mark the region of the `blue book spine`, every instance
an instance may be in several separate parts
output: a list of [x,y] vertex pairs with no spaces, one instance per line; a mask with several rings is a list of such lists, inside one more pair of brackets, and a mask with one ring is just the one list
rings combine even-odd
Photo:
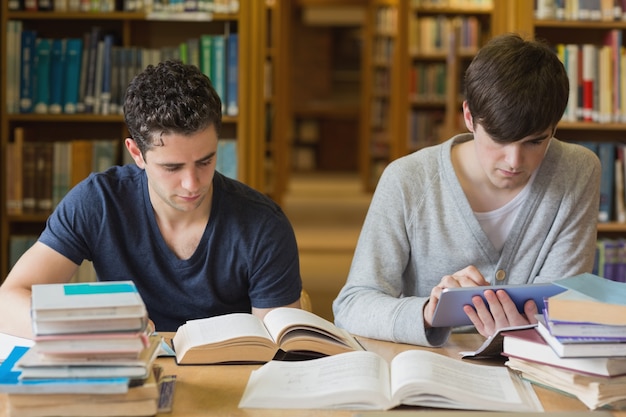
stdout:
[[35,47],[37,35],[36,31],[28,30],[23,30],[21,36],[21,54],[20,77],[20,113],[33,113],[34,99],[35,59],[36,51]]
[[225,55],[225,35],[214,35],[212,39],[211,70],[211,81],[222,102],[222,112],[225,113],[225,102],[226,98],[225,95],[226,87],[225,74],[226,70]]
[[234,139],[219,139],[218,144],[218,151],[216,165],[216,170],[222,174],[233,179],[237,179],[238,164],[237,163],[237,141]]
[[58,114],[62,113],[63,107],[64,78],[65,68],[65,49],[66,41],[63,39],[54,39],[52,42],[50,76],[50,98],[49,113],[54,114]]
[[66,54],[65,62],[66,68],[65,73],[63,101],[63,112],[69,114],[77,113],[77,108],[79,96],[80,78],[82,62],[83,42],[81,38],[70,38],[66,40],[65,56]]
[[614,219],[613,215],[615,182],[615,165],[616,155],[615,144],[607,142],[599,144],[598,155],[601,162],[600,204],[598,218],[598,222],[608,222]]
[[230,116],[238,116],[238,77],[239,73],[238,58],[238,34],[234,33],[229,35],[227,42],[227,61],[226,100],[226,114]]
[[39,38],[36,42],[36,60],[35,83],[35,100],[34,109],[35,113],[46,114],[50,103],[50,83],[51,61],[51,40],[47,38]]

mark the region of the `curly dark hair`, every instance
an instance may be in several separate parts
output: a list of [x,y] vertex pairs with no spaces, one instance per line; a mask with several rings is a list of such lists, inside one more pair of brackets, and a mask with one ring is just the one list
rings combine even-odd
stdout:
[[176,59],[162,62],[155,66],[150,65],[130,82],[126,92],[124,104],[124,118],[130,134],[144,157],[147,150],[162,144],[161,135],[172,133],[188,135],[214,125],[219,136],[222,116],[222,103],[209,78],[200,71],[196,66],[184,64]]
[[465,95],[474,123],[479,123],[493,140],[505,143],[517,141],[531,135],[541,133],[550,127],[555,128],[562,117],[568,102],[569,84],[567,72],[555,52],[548,44],[540,40],[525,40],[516,34],[505,34],[492,39],[479,51],[465,73]]

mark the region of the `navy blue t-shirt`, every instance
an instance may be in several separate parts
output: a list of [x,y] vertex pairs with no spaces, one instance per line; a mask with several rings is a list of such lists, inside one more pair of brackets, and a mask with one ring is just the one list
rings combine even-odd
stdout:
[[213,182],[213,199],[210,217],[202,238],[195,252],[189,259],[181,260],[169,249],[159,230],[149,197],[146,174],[135,165],[113,167],[102,173],[92,174],[70,191],[51,215],[39,240],[77,264],[81,264],[84,259],[93,261],[99,281],[133,280],[146,304],[149,315],[159,331],[174,331],[187,320],[237,312],[250,312],[252,307],[269,308],[290,304],[299,298],[302,285],[301,281],[297,246],[292,226],[278,205],[264,195],[242,183],[216,173]]

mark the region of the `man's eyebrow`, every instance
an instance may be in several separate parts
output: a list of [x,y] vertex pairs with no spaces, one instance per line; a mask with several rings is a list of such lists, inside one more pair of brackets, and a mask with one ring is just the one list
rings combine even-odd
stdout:
[[[193,162],[197,163],[200,163],[206,161],[215,157],[217,152],[215,151],[214,151],[210,153],[199,159]],[[180,167],[186,165],[183,163],[168,162],[164,162],[159,164],[158,165],[166,167]]]

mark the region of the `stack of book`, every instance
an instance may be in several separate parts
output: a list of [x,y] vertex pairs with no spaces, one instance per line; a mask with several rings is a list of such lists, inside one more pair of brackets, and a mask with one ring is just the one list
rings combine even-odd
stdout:
[[11,416],[103,416],[122,415],[143,416],[157,414],[159,400],[158,369],[153,365],[161,343],[161,337],[147,334],[147,310],[134,284],[130,281],[35,285],[32,289],[31,312],[33,325],[34,343],[32,347],[15,347],[0,367],[0,392],[8,392],[8,403]]
[[503,354],[508,356],[507,366],[518,371],[527,379],[539,385],[557,390],[576,397],[591,409],[626,409],[626,285],[590,274],[584,274],[557,282],[567,288],[563,293],[547,298],[543,314],[537,316],[538,322],[537,327],[504,333]]

